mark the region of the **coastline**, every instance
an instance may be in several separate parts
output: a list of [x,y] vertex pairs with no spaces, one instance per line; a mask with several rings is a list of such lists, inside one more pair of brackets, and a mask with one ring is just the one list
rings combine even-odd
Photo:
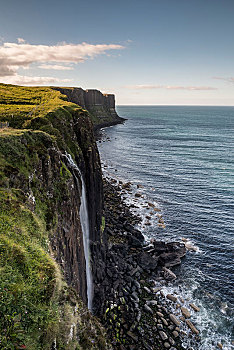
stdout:
[[110,335],[114,340],[114,349],[164,349],[177,350],[186,349],[186,338],[190,339],[189,343],[195,345],[199,343],[199,332],[189,319],[192,312],[200,312],[198,308],[191,302],[189,311],[184,305],[183,299],[169,293],[165,294],[162,290],[164,286],[171,285],[177,276],[173,273],[173,267],[181,263],[181,259],[186,253],[185,244],[178,242],[166,243],[162,241],[153,240],[149,243],[145,242],[142,233],[134,228],[141,220],[131,212],[130,206],[123,202],[122,195],[125,190],[130,191],[131,184],[119,182],[115,179],[108,178],[104,180],[104,194],[106,206],[105,211],[105,228],[108,239],[108,266],[107,273],[109,289],[104,290],[107,297],[103,321]]
[[[192,315],[191,320],[200,331],[201,336],[201,340],[194,345],[194,341],[184,334],[189,330],[185,320],[181,322],[183,338],[182,338],[184,346],[183,349],[201,349],[205,350],[209,348],[216,349],[227,349],[232,348],[232,342],[227,342],[226,338],[221,338],[219,332],[216,332],[212,325],[215,320],[212,320],[212,315],[209,314],[195,294],[195,300],[193,290],[186,289],[183,278],[184,269],[183,265],[186,264],[187,258],[181,268],[176,268],[176,273],[178,273],[178,278],[175,284],[171,284],[162,288],[165,294],[174,294],[185,299],[184,307],[189,308]],[[144,182],[134,180],[132,184],[128,184],[129,175],[122,172],[119,172],[118,165],[111,161],[111,157],[104,157],[102,160],[102,171],[107,177],[109,176],[114,179],[112,181],[121,186],[120,192],[123,199],[130,209],[132,213],[136,214],[139,213],[141,217],[148,215],[151,211],[151,208],[146,208],[147,201],[147,196],[144,195],[145,191]],[[101,148],[105,146],[106,152],[111,152],[112,147],[117,147],[117,139],[113,136],[115,135],[114,128],[113,131],[107,132],[103,132],[103,136],[102,140],[98,139],[98,142]],[[187,240],[182,238],[189,252],[188,257],[194,256],[199,256],[201,253],[198,246],[194,245],[194,240]],[[163,230],[156,228],[158,226],[153,216],[151,220],[151,226],[146,226],[148,219],[142,224],[137,225],[137,228],[142,232],[148,232],[149,227],[151,233],[155,223],[156,232],[159,232],[163,233]],[[195,303],[202,309],[199,313],[189,307],[189,305]],[[167,304],[168,310],[173,311],[177,310],[177,303]],[[212,334],[212,346],[209,347],[210,342],[206,340],[207,334]],[[172,240],[177,240],[176,235],[173,237],[166,237],[166,239]],[[115,130],[120,130],[120,134],[122,134],[124,128],[121,126]],[[137,198],[135,194],[143,192],[142,196]],[[153,203],[151,195],[148,201]],[[158,210],[158,202],[154,202]],[[159,234],[160,239],[162,239],[162,234]],[[178,237],[180,241],[182,236]],[[101,157],[104,155],[100,152]],[[204,324],[207,327],[204,329]],[[105,144],[101,145],[103,141]],[[164,210],[160,213],[163,214]],[[137,208],[134,207],[135,204]]]

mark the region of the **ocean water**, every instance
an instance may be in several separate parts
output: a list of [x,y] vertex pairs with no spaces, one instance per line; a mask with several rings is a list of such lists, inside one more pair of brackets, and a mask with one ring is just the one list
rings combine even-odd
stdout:
[[[184,348],[191,346],[200,350],[217,349],[217,342],[223,343],[223,349],[229,350],[234,348],[233,337],[233,294],[234,286],[233,269],[234,193],[234,107],[160,106],[119,106],[117,110],[119,115],[128,119],[125,124],[103,129],[105,142],[98,143],[104,172],[120,180],[132,182],[132,193],[125,196],[127,202],[135,203],[137,207],[134,211],[144,218],[141,228],[147,239],[151,237],[168,240],[184,240],[191,247],[180,267],[176,268],[177,282],[164,288],[166,292],[170,291],[185,298],[185,303],[192,301],[202,309],[199,313],[192,313],[192,320],[200,331],[201,341],[199,346],[187,343]],[[146,202],[152,202],[159,211],[150,212],[146,207]],[[142,197],[135,199],[135,192],[140,193]],[[161,216],[161,226],[158,220]]]

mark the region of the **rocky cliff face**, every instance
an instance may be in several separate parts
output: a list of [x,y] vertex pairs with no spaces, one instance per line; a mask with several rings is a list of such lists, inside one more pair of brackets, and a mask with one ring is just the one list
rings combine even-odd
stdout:
[[[52,341],[56,339],[56,348],[74,349],[74,343],[78,341],[82,349],[92,348],[99,349],[106,349],[106,340],[100,336],[100,327],[91,321],[93,331],[97,332],[95,346],[86,339],[83,348],[81,339],[76,336],[80,305],[76,296],[79,295],[87,306],[86,260],[84,253],[84,233],[82,229],[80,212],[82,191],[82,177],[85,183],[89,221],[91,260],[91,271],[94,261],[100,268],[99,273],[102,273],[100,261],[105,253],[105,237],[101,228],[102,224],[103,199],[102,178],[99,156],[93,132],[93,125],[86,111],[65,101],[60,102],[51,109],[52,101],[48,100],[48,113],[35,115],[25,113],[25,117],[15,115],[14,124],[23,129],[7,128],[0,133],[0,202],[1,206],[0,219],[0,264],[6,266],[6,271],[0,275],[5,278],[0,279],[0,289],[7,290],[6,299],[2,294],[0,300],[0,322],[3,326],[1,344],[33,344],[38,349],[51,349]],[[69,153],[81,173],[74,172],[66,160]],[[35,94],[37,90],[32,88],[25,88],[27,97]],[[4,315],[10,315],[15,309],[17,313],[13,315],[10,325]],[[17,95],[23,98],[24,92],[15,87]],[[45,100],[45,89],[41,88],[40,92]],[[46,109],[46,103],[37,107]],[[69,291],[72,286],[77,294]],[[25,300],[22,306],[18,300]],[[24,102],[23,108],[29,109]],[[31,311],[24,313],[22,309]]]
[[54,87],[52,88],[59,91],[63,94],[66,95],[69,101],[77,104],[86,109],[90,113],[93,118],[94,128],[113,125],[123,122],[125,119],[118,116],[115,109],[115,96],[112,94],[103,94],[99,91],[94,89],[84,90],[81,88],[66,88]]

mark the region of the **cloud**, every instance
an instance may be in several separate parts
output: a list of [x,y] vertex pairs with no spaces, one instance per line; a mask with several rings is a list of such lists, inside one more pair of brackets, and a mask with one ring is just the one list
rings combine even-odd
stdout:
[[2,82],[9,84],[26,85],[46,85],[56,83],[63,83],[70,82],[73,80],[69,79],[60,79],[52,77],[43,77],[33,76],[35,77],[29,76],[24,76],[16,74],[16,75],[9,77],[5,77]]
[[213,77],[213,79],[223,80],[227,82],[234,83],[234,77]]
[[130,89],[135,89],[139,90],[148,89],[157,89],[176,90],[186,90],[190,91],[197,90],[216,90],[218,89],[214,87],[204,86],[173,86],[167,85],[169,86],[163,85],[127,85],[129,86],[125,86],[125,88]]
[[[44,69],[51,69],[69,70],[72,68],[62,65],[71,63],[76,64],[95,57],[102,54],[106,54],[107,51],[124,49],[125,46],[113,44],[99,44],[95,45],[86,43],[84,42],[80,44],[74,44],[60,43],[56,45],[34,45],[26,43],[24,39],[18,38],[18,43],[11,43],[7,42],[0,45],[0,77],[15,77],[15,84],[19,76],[17,71],[21,68],[29,68],[31,64],[42,64]],[[48,77],[42,77],[45,80],[49,78],[54,80],[55,78]],[[25,77],[26,82],[29,77]],[[36,77],[36,80],[41,77]],[[57,65],[52,63],[59,63]],[[52,65],[49,67],[49,63]]]
[[128,85],[126,86],[125,87],[125,88],[130,89],[159,89],[164,87],[161,85]]
[[73,70],[74,68],[70,66],[57,65],[43,64],[39,66],[38,67],[38,68],[50,70],[50,69],[53,70]]
[[164,88],[171,90],[169,89],[174,90],[187,90],[191,91],[196,90],[217,90],[217,88],[208,86],[167,86]]
[[25,43],[25,40],[22,38],[17,38],[18,43],[21,44]]

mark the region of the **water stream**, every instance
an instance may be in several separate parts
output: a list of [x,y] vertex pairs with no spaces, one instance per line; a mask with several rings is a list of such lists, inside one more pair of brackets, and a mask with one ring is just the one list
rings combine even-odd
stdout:
[[90,259],[90,253],[89,238],[90,234],[89,225],[89,220],[87,202],[86,191],[86,187],[84,179],[80,170],[77,165],[72,158],[70,154],[66,154],[65,157],[68,163],[68,168],[73,169],[72,173],[76,181],[78,187],[80,188],[80,184],[78,179],[74,171],[74,169],[78,173],[81,181],[82,187],[81,201],[80,210],[79,215],[80,213],[80,219],[83,236],[84,254],[85,256],[86,270],[87,296],[88,304],[88,309],[90,310],[92,309],[93,287],[92,275]]

